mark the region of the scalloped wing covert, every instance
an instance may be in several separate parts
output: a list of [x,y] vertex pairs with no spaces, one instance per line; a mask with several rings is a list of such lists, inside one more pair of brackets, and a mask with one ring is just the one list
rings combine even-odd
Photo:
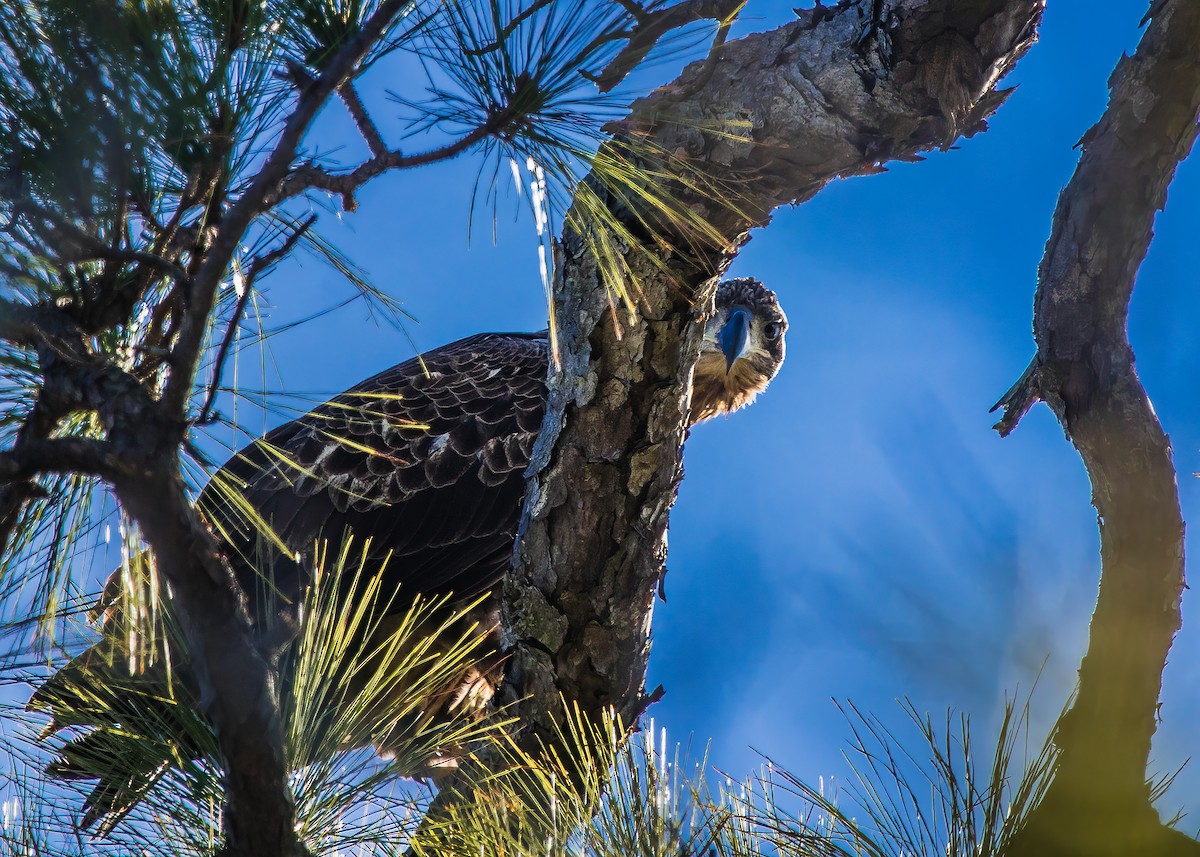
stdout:
[[[484,334],[463,339],[382,372],[247,446],[229,461],[201,496],[200,506],[228,545],[244,586],[256,567],[288,601],[298,596],[308,579],[304,569],[319,538],[336,547],[348,530],[359,544],[369,537],[372,561],[387,561],[383,580],[387,592],[401,586],[410,594],[453,594],[458,598],[473,597],[497,584],[509,562],[524,491],[524,473],[544,417],[546,399],[547,343],[543,334]],[[286,555],[262,531],[264,522],[293,556]],[[230,489],[241,495],[231,502]],[[262,519],[253,520],[247,508]]]

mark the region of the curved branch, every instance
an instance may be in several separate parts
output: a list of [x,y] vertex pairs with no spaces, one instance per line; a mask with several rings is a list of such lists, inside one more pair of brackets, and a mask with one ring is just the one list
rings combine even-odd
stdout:
[[[1162,671],[1180,619],[1180,598],[1184,586],[1183,527],[1170,444],[1134,368],[1134,355],[1127,337],[1128,311],[1136,274],[1150,244],[1155,213],[1164,207],[1168,185],[1195,142],[1200,104],[1200,6],[1190,0],[1160,2],[1134,56],[1122,58],[1112,78],[1109,105],[1101,121],[1082,138],[1083,153],[1073,178],[1060,196],[1039,277],[1033,322],[1038,351],[1030,367],[998,405],[1006,411],[996,428],[1005,436],[1038,398],[1046,402],[1056,414],[1087,468],[1100,521],[1102,577],[1087,653],[1080,667],[1078,697],[1059,725],[1055,740],[1061,751],[1059,770],[1045,800],[1013,854],[1162,854],[1172,847],[1150,803],[1146,768],[1156,721]],[[1200,853],[1194,841],[1185,853]]]
[[686,0],[669,7],[649,11],[633,6],[626,6],[637,22],[628,37],[628,43],[600,73],[589,77],[597,86],[601,92],[609,92],[619,84],[642,62],[657,43],[671,31],[701,20],[715,20],[727,23],[745,4],[746,0]]
[[362,101],[352,80],[347,80],[339,87],[337,91],[365,142],[372,156],[378,157],[386,154],[388,150],[381,133]]

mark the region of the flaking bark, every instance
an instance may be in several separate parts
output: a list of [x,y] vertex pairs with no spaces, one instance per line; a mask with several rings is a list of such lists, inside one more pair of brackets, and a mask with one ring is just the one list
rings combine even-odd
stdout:
[[[723,239],[703,247],[675,235],[668,253],[649,241],[626,256],[641,288],[638,319],[618,331],[599,272],[578,235],[565,235],[555,299],[561,334],[562,372],[551,372],[549,410],[534,458],[512,575],[505,585],[505,627],[511,667],[508,696],[519,701],[528,747],[551,738],[561,695],[594,716],[610,705],[630,724],[653,698],[644,692],[652,603],[665,558],[667,518],[679,482],[692,368],[698,352],[698,318],[710,309],[716,281],[753,227],[764,225],[779,205],[804,201],[834,178],[877,172],[884,161],[951,145],[960,134],[974,133],[1005,97],[995,85],[1032,43],[1042,10],[1041,0],[905,0],[882,4],[882,16],[873,20],[871,1],[799,11],[796,23],[723,45],[714,62],[693,64],[676,81],[637,102],[617,131],[643,143],[638,150],[667,153],[649,166],[673,175],[688,172],[721,177],[722,199],[678,185],[678,203],[703,213]],[[636,233],[637,217],[614,200],[611,207]],[[650,263],[645,253],[658,253],[658,266]],[[786,296],[789,283],[771,283]]]
[[1181,624],[1180,599],[1184,584],[1183,527],[1170,444],[1134,368],[1134,355],[1127,337],[1128,309],[1137,271],[1151,242],[1154,215],[1162,208],[1177,166],[1193,147],[1200,101],[1200,6],[1190,0],[1156,3],[1150,24],[1134,56],[1121,59],[1111,80],[1110,102],[1102,119],[1082,139],[1083,154],[1072,180],[1060,196],[1039,276],[1033,324],[1038,351],[1026,373],[1001,402],[1007,412],[996,428],[1006,435],[1037,398],[1050,405],[1087,467],[1100,526],[1102,574],[1087,653],[1080,667],[1078,695],[1056,731],[1061,763],[1046,799],[1012,853],[1026,855],[1200,854],[1198,843],[1161,827],[1151,802],[1145,771],[1157,720],[1162,671],[1174,636]]

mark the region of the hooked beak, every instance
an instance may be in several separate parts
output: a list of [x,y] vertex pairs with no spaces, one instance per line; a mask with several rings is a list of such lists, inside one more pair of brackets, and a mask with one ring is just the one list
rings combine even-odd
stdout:
[[718,344],[726,359],[726,367],[727,375],[736,360],[741,356],[744,351],[749,338],[750,324],[751,319],[749,311],[742,307],[736,307],[731,310],[725,323],[720,330],[717,337]]

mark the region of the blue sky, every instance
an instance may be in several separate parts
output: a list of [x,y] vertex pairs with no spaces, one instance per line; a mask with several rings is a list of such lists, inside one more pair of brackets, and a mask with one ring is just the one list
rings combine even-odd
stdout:
[[[937,719],[948,705],[974,714],[984,736],[1007,690],[1025,692],[1046,661],[1035,702],[1036,724],[1046,728],[1069,692],[1086,639],[1099,571],[1095,516],[1083,467],[1047,409],[1036,407],[1008,440],[996,436],[988,409],[1021,373],[1033,352],[1030,322],[1036,272],[1056,199],[1079,157],[1073,145],[1105,109],[1107,77],[1123,51],[1135,47],[1143,4],[1051,2],[1039,42],[1007,81],[1021,86],[984,133],[920,164],[897,164],[887,174],[835,183],[806,205],[779,212],[769,228],[758,230],[729,273],[760,278],[777,291],[790,318],[787,363],[769,391],[749,411],[697,428],[686,449],[686,476],[671,523],[666,603],[657,605],[650,684],[663,683],[667,695],[651,712],[672,738],[699,747],[712,738],[712,760],[735,777],[759,764],[753,746],[808,780],[847,773],[841,754],[850,731],[830,698],[846,699],[900,727],[905,718],[894,700],[905,697]],[[502,220],[496,245],[485,225],[468,241],[469,196],[479,162],[468,158],[378,181],[359,194],[360,210],[325,232],[420,321],[410,331],[419,348],[430,348],[482,330],[533,330],[546,326],[533,231],[526,219]],[[1200,165],[1188,162],[1178,174],[1134,298],[1131,331],[1141,376],[1174,443],[1186,520],[1199,508],[1200,420],[1194,227],[1200,220]],[[283,387],[332,393],[414,353],[402,334],[371,323],[357,305],[276,338],[272,345]],[[1160,771],[1173,770],[1193,751],[1200,708],[1200,606],[1190,592],[1165,679],[1163,719],[1153,752]],[[312,263],[284,268],[269,282],[276,320],[297,317],[345,293],[334,272]],[[1199,765],[1184,770],[1162,808],[1192,810],[1184,829],[1200,827]],[[751,2],[743,30],[787,20],[793,3]],[[357,143],[344,119],[330,110],[319,131],[351,156]],[[674,76],[666,64],[645,73],[652,84]]]

